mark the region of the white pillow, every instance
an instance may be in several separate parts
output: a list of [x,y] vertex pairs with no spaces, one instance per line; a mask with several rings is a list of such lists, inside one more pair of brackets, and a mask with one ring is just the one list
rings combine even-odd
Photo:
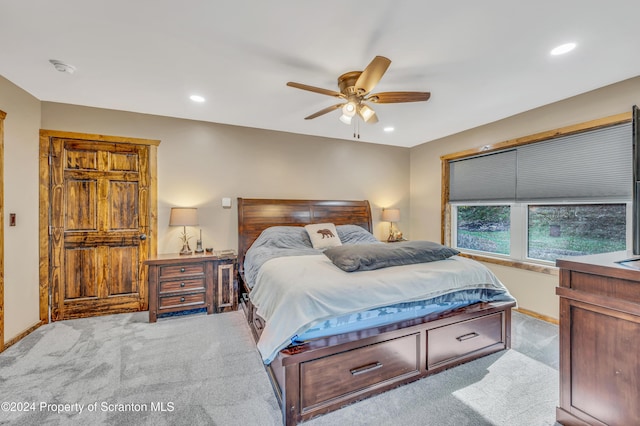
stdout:
[[333,223],[322,223],[318,224],[311,224],[304,226],[308,234],[314,249],[325,249],[331,247],[340,246],[342,245],[335,226]]

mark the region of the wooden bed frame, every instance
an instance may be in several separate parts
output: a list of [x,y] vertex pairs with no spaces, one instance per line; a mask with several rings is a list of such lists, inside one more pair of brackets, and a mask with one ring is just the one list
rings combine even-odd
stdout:
[[[445,313],[344,334],[312,340],[302,345],[283,349],[266,368],[281,407],[284,425],[292,425],[365,398],[457,365],[510,347],[511,312],[514,302],[477,303],[476,304]],[[309,223],[357,224],[372,232],[371,210],[368,201],[299,200],[256,199],[238,198],[238,252],[239,280],[242,297],[241,302],[256,342],[266,322],[257,315],[248,295],[249,291],[244,281],[244,258],[247,250],[263,230],[271,226],[302,226]]]

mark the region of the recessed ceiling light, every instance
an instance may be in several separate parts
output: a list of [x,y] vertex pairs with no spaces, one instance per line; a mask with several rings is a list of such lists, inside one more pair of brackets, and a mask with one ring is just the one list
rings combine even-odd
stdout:
[[561,55],[567,53],[571,51],[576,47],[576,43],[572,42],[570,43],[566,43],[558,46],[551,50],[550,54],[553,55]]
[[390,126],[386,127],[384,127],[383,130],[388,133],[393,132],[395,130],[394,127]]
[[200,103],[205,101],[205,98],[201,96],[197,95],[192,95],[191,94],[190,99],[195,102],[199,102]]

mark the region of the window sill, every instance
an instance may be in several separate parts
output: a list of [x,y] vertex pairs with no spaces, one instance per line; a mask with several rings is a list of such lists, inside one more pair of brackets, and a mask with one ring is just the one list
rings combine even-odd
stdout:
[[530,263],[482,255],[473,254],[461,252],[459,255],[463,257],[469,258],[477,261],[496,264],[535,272],[559,276],[559,267],[543,265],[534,263]]

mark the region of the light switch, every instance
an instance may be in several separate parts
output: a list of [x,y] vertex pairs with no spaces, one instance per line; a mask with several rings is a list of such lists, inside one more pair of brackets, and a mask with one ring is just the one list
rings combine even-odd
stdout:
[[222,198],[222,207],[225,208],[231,208],[231,198],[225,197],[226,198]]
[[10,213],[9,218],[9,226],[16,226],[16,214],[14,213]]

